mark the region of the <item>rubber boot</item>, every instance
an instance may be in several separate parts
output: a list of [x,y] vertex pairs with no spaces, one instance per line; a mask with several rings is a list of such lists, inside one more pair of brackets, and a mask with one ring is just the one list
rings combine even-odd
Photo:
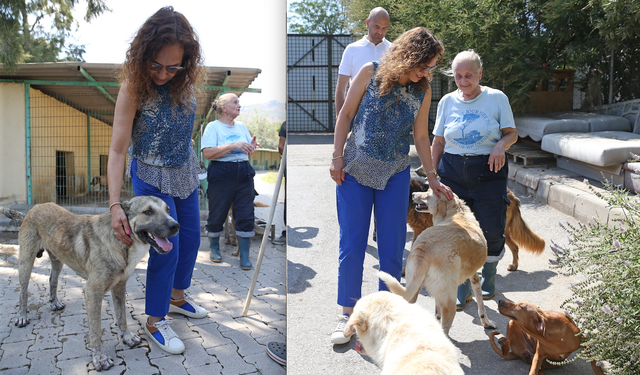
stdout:
[[240,256],[240,268],[243,270],[252,270],[252,264],[249,259],[249,255],[251,242],[252,238],[250,237],[238,237],[238,244]]
[[220,250],[219,237],[209,237],[210,247],[210,260],[215,263],[220,263],[221,261],[221,255]]
[[482,278],[481,283],[482,295],[484,300],[491,299],[495,294],[495,284],[497,268],[498,262],[488,262],[484,264],[482,271]]
[[456,310],[458,311],[462,310],[465,306],[467,302],[471,301],[472,297],[472,293],[471,284],[469,278],[466,281],[458,286],[456,306]]

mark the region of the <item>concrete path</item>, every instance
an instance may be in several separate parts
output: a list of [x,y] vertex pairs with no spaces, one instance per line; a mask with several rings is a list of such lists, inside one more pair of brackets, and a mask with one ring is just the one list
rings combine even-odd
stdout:
[[[235,247],[224,246],[222,250],[223,262],[215,265],[209,260],[208,239],[203,237],[189,292],[210,314],[205,319],[193,319],[170,313],[172,328],[185,343],[186,349],[182,355],[171,355],[159,349],[155,344],[147,342],[141,330],[144,315],[146,260],[139,264],[127,284],[127,317],[129,326],[139,330],[143,341],[139,347],[131,348],[119,342],[113,316],[112,302],[109,294],[104,298],[102,318],[104,349],[114,359],[115,365],[107,374],[164,374],[169,375],[230,374],[285,374],[286,370],[266,355],[266,344],[272,341],[285,342],[286,336],[285,245],[275,246],[268,241],[257,283],[247,316],[243,318],[242,313],[254,271],[240,271],[238,258],[230,256]],[[0,328],[0,374],[65,374],[95,374],[90,352],[86,347],[87,321],[82,290],[83,280],[66,266],[60,276],[59,299],[67,305],[63,311],[50,312],[48,302],[50,261],[46,255],[36,261],[29,287],[29,315],[31,322],[26,328],[18,328],[13,324],[17,313],[19,286],[17,271],[17,233],[0,232]],[[259,173],[255,179],[259,202],[271,204],[275,184],[262,181],[263,173]],[[282,230],[283,194],[281,189],[274,221],[277,235]],[[255,266],[262,238],[256,235],[252,243],[251,259]],[[269,208],[256,208],[256,217],[267,221]]]
[[[288,155],[288,204],[296,209],[289,210],[289,244],[287,252],[288,272],[287,276],[288,288],[287,322],[288,338],[288,374],[379,374],[379,369],[369,357],[361,355],[355,351],[356,338],[344,345],[331,345],[330,336],[336,325],[341,308],[336,304],[339,230],[335,205],[335,184],[329,177],[329,166],[332,149],[332,135],[289,135]],[[532,189],[528,193],[525,185],[516,186],[515,180],[510,183],[522,201],[523,216],[532,228],[545,238],[547,246],[543,254],[537,257],[520,251],[520,270],[511,273],[505,269],[512,259],[509,250],[498,266],[497,286],[498,292],[493,299],[485,302],[489,318],[497,323],[499,332],[505,333],[508,320],[497,312],[497,300],[530,301],[545,310],[562,311],[561,303],[571,296],[569,285],[577,279],[560,275],[547,261],[553,257],[548,245],[551,240],[565,244],[568,236],[559,226],[560,221],[576,223],[575,219],[539,201],[544,199],[553,204],[559,202],[574,211],[576,194],[562,194],[571,190],[557,175],[569,180],[561,171],[554,169],[539,174],[550,178],[536,183],[541,187],[545,186],[546,193]],[[451,340],[458,349],[460,363],[466,374],[527,374],[530,367],[522,361],[507,361],[498,356],[490,346],[488,335],[491,331],[483,328],[478,317],[476,303],[472,300],[462,312],[456,314],[450,334]],[[364,265],[363,295],[376,292],[378,283],[376,276],[378,265],[376,244],[370,237]],[[581,360],[562,367],[547,371],[547,375],[591,374],[590,365]],[[434,313],[434,300],[423,291],[417,303],[425,308],[427,313]],[[535,180],[529,172],[514,165],[513,174],[524,180]],[[405,250],[405,260],[411,245],[412,233],[409,228]],[[412,168],[421,165],[412,146]],[[556,192],[561,186],[563,193]]]

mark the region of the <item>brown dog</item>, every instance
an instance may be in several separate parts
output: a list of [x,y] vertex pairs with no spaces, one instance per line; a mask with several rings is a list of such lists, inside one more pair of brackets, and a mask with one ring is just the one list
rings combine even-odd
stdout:
[[[521,202],[510,189],[507,188],[508,199],[512,202],[507,207],[505,234],[506,239],[505,243],[512,252],[512,263],[506,268],[510,271],[517,271],[519,256],[518,256],[520,246],[526,251],[538,255],[544,250],[545,244],[544,239],[532,230],[523,219],[521,215],[520,208]],[[424,212],[417,212],[415,209],[416,204],[410,199],[407,217],[407,222],[414,232],[413,241],[415,241],[419,234],[425,229],[433,225],[431,214]],[[429,189],[428,184],[412,179],[410,185],[410,192],[411,196],[416,192],[423,192]],[[420,175],[419,169],[415,171]]]
[[[580,348],[582,337],[580,330],[570,318],[563,313],[552,311],[544,311],[531,303],[527,302],[514,303],[509,301],[499,300],[498,305],[498,311],[503,315],[511,319],[507,326],[507,335],[498,340],[499,348],[493,337],[500,334],[497,330],[490,333],[490,343],[496,353],[507,360],[520,359],[531,364],[529,375],[545,375],[541,368],[554,368],[559,367],[546,361],[564,362],[572,353]],[[602,370],[593,360],[591,364],[595,374],[604,375]]]

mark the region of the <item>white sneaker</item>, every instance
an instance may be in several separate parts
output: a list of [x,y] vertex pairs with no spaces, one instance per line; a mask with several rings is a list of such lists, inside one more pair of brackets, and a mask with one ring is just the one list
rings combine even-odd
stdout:
[[349,317],[347,314],[340,316],[338,324],[331,336],[331,342],[334,344],[344,344],[349,342],[352,336],[344,337],[344,330]]
[[208,312],[203,308],[196,304],[190,296],[185,292],[183,300],[175,300],[171,299],[169,308],[169,312],[177,313],[193,318],[204,318],[208,316]]
[[179,339],[174,331],[169,327],[170,322],[163,318],[151,326],[146,322],[144,326],[144,330],[147,336],[157,345],[163,350],[172,354],[180,354],[184,352],[185,348],[183,342]]

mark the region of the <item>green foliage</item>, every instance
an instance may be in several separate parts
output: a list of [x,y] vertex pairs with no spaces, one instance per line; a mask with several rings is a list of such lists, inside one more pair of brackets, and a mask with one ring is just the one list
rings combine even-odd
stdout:
[[[12,71],[16,70],[16,64],[24,62],[42,62],[66,60],[82,60],[85,46],[66,45],[66,40],[77,23],[72,14],[74,7],[80,0],[41,0],[37,1],[15,0],[0,0],[0,63],[4,64],[7,70]],[[88,5],[86,14],[84,18],[88,21],[108,10],[105,0],[86,0]]]
[[257,140],[260,144],[260,149],[278,150],[279,137],[278,133],[282,122],[272,122],[268,120],[268,113],[259,111],[255,107],[253,111],[250,115],[241,114],[238,119],[238,121],[243,122],[247,127],[251,135],[256,137]]
[[556,255],[556,259],[551,261],[567,274],[578,274],[583,276],[582,281],[572,286],[573,296],[562,304],[586,337],[584,348],[578,356],[587,360],[606,361],[610,367],[608,374],[640,374],[640,282],[640,201],[638,197],[630,198],[625,191],[608,185],[606,195],[596,193],[599,197],[605,199],[611,207],[619,208],[621,213],[613,227],[595,220],[593,224],[566,225],[562,227],[570,234],[571,241],[567,246],[553,245],[552,250]]
[[343,0],[302,0],[290,4],[289,12],[292,15],[288,17],[288,28],[290,33],[303,34],[343,34],[348,32],[348,26],[346,16],[344,9]]
[[[366,28],[362,22],[373,7],[381,6],[389,11],[391,22],[387,37],[391,41],[404,32],[416,26],[426,26],[445,44],[445,67],[459,51],[474,49],[483,58],[484,68],[482,84],[502,90],[507,94],[515,111],[520,112],[527,107],[528,93],[540,80],[546,78],[552,69],[576,69],[583,72],[600,71],[600,86],[606,88],[609,81],[609,65],[612,47],[615,55],[614,96],[617,101],[637,98],[640,91],[640,30],[640,0],[453,0],[443,1],[411,0],[344,0],[353,34],[363,34]],[[582,83],[587,84],[588,76]]]

